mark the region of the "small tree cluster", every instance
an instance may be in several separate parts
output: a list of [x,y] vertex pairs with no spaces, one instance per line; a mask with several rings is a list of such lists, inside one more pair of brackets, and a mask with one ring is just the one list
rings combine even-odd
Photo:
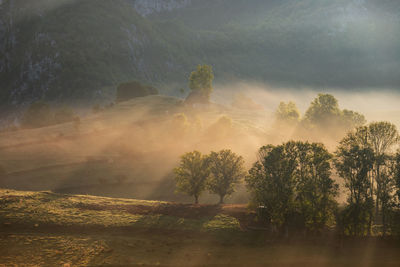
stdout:
[[303,134],[309,134],[311,130],[319,130],[328,134],[342,133],[363,125],[366,123],[365,117],[361,114],[350,110],[345,109],[341,110],[339,107],[338,101],[333,95],[327,94],[318,94],[318,96],[313,100],[302,118],[300,118],[300,114],[294,102],[281,102],[278,107],[275,113],[275,118],[277,125],[292,126],[290,127],[301,126],[296,130],[305,131]]
[[250,170],[246,179],[247,185],[251,193],[254,202],[264,207],[266,211],[268,222],[276,229],[280,232],[288,233],[289,229],[297,228],[306,229],[313,232],[323,229],[328,223],[332,221],[336,203],[334,199],[338,191],[338,187],[331,178],[331,168],[330,161],[332,156],[323,145],[318,143],[298,142],[291,141],[277,146],[270,145],[263,147],[259,150],[259,159]]
[[175,168],[175,178],[177,191],[184,193],[195,198],[195,204],[198,204],[198,200],[201,194],[207,189],[211,193],[219,195],[221,205],[223,202],[225,197],[230,195],[235,192],[235,187],[245,175],[244,164],[243,158],[237,155],[230,150],[222,150],[218,152],[212,152],[208,155],[203,155],[197,151],[187,153],[182,156],[179,167]]

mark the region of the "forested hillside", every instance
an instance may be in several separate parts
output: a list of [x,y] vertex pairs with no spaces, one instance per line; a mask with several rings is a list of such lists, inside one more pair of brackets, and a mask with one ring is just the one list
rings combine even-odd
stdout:
[[177,95],[180,88],[186,86],[188,75],[197,64],[208,64],[213,66],[218,83],[231,82],[236,80],[255,81],[291,87],[309,86],[318,88],[341,87],[356,89],[381,88],[398,89],[400,84],[400,32],[398,28],[400,20],[400,2],[392,0],[328,0],[282,0],[112,0],[40,0],[36,1],[18,0],[0,0],[0,103],[3,109],[20,107],[39,99],[58,102],[106,100],[113,98],[115,88],[119,83],[130,80],[137,80],[160,87],[162,93]]

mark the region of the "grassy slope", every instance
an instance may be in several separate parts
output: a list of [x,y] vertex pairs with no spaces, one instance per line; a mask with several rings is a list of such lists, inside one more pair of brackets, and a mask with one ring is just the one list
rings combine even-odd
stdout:
[[[168,130],[169,124],[173,118],[174,114],[184,112],[187,116],[190,123],[199,117],[195,111],[183,107],[180,99],[163,96],[150,96],[121,103],[98,114],[91,114],[84,118],[78,131],[69,123],[37,129],[0,133],[0,163],[9,174],[0,181],[0,186],[22,190],[54,190],[60,192],[101,195],[119,197],[130,197],[144,199],[156,199],[178,201],[191,201],[191,199],[174,193],[174,184],[171,170],[175,167],[180,155],[196,147],[196,142],[192,147],[190,139],[181,140],[165,137],[152,131],[153,126]],[[249,135],[262,136],[264,131],[260,125],[266,125],[264,111],[246,111],[214,105],[201,113],[200,117],[203,123],[203,131],[225,114],[233,119],[233,127],[239,131],[250,141]],[[214,143],[201,137],[195,137],[211,149],[231,147],[231,141],[224,145],[218,144],[219,140]],[[258,147],[251,150],[246,142],[241,142],[243,147],[248,150],[251,158]],[[117,183],[120,175],[128,177],[123,183]],[[100,162],[93,161],[89,158],[99,158]],[[240,202],[247,201],[243,199],[235,199]],[[211,197],[210,202],[217,201]]]
[[398,266],[400,259],[398,252],[398,244],[364,240],[360,242],[351,242],[340,245],[336,240],[328,237],[315,241],[282,241],[269,237],[262,232],[242,232],[239,227],[239,220],[233,216],[247,215],[246,208],[238,206],[194,206],[163,202],[123,199],[117,199],[89,196],[56,194],[49,192],[28,192],[0,189],[0,266],[153,266],[376,266]]
[[[31,192],[8,190],[0,189],[0,199],[2,206],[0,213],[0,222],[7,225],[20,224],[30,227],[43,225],[50,226],[85,227],[127,227],[133,229],[160,229],[204,231],[215,230],[239,230],[239,223],[237,219],[221,212],[199,214],[193,218],[193,214],[190,213],[191,206],[181,206],[158,201],[150,201],[126,199],[116,199],[100,197],[76,195],[64,195],[47,192]],[[173,209],[168,209],[169,205]],[[180,209],[184,211],[179,213]],[[170,210],[169,215],[167,210]]]

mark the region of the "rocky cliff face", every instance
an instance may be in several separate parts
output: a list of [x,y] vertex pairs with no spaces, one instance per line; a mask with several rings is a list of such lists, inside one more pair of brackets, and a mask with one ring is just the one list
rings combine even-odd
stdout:
[[[69,71],[71,61],[79,63],[80,57],[97,57],[102,53],[109,53],[111,49],[118,49],[117,53],[127,53],[117,61],[126,71],[142,80],[159,80],[159,74],[154,71],[148,58],[152,56],[146,47],[160,46],[149,35],[156,34],[147,32],[139,24],[148,23],[144,17],[156,13],[170,11],[188,6],[192,0],[121,0],[111,5],[120,5],[130,12],[124,2],[134,8],[144,19],[138,19],[131,13],[131,20],[115,22],[110,18],[110,28],[117,33],[108,36],[99,29],[90,30],[87,24],[95,23],[107,9],[107,3],[94,1],[96,4],[90,12],[100,15],[87,14],[82,10],[88,6],[91,1],[63,0],[59,1],[53,0],[48,1],[40,0],[34,2],[23,0],[0,0],[0,89],[0,102],[10,104],[14,106],[25,105],[38,99],[42,99],[52,95],[52,99],[63,98],[65,94],[51,93],[56,88],[64,87],[65,79],[81,79]],[[66,51],[74,47],[65,47],[64,43],[70,41],[63,38],[75,38],[71,45],[80,44],[84,46],[81,51]],[[174,64],[170,54],[159,58],[167,68]],[[72,19],[62,17],[58,20],[53,13],[57,13],[57,9],[67,9],[63,14],[68,14]],[[73,23],[75,19],[80,21],[75,27],[65,27],[64,23]],[[89,72],[98,66],[90,66],[88,62],[84,71]],[[85,87],[86,86],[72,83],[71,87]],[[59,24],[60,28],[56,29],[50,24]],[[96,88],[95,94],[101,94],[101,90]],[[85,15],[91,16],[90,21],[85,19]],[[122,14],[111,14],[116,18]],[[87,50],[94,55],[84,54]],[[121,77],[117,80],[129,79]],[[73,68],[80,68],[74,64]],[[115,13],[119,11],[109,11]],[[77,45],[77,49],[82,48]],[[63,12],[59,12],[61,16]],[[160,47],[160,51],[164,49]]]
[[34,101],[43,97],[56,79],[57,71],[61,68],[61,64],[57,60],[59,53],[57,50],[57,43],[48,32],[33,29],[29,34],[23,31],[25,26],[19,25],[19,21],[22,16],[25,16],[23,7],[20,2],[12,0],[3,0],[1,4],[0,29],[0,68],[1,86],[9,88],[8,94],[4,100],[9,104],[18,105]]

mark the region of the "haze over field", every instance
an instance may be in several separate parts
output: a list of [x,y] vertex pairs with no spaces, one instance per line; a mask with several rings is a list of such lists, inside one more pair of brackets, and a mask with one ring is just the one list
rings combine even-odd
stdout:
[[15,0],[0,0],[0,266],[238,266],[400,266],[400,87],[400,0]]
[[399,104],[400,98],[400,93],[394,90],[381,89],[367,90],[348,90],[337,88],[323,88],[319,89],[303,87],[295,88],[289,88],[272,86],[267,84],[259,83],[253,83],[237,82],[239,83],[227,84],[222,85],[218,83],[215,87],[215,92],[212,99],[218,103],[225,104],[229,104],[236,94],[240,92],[250,97],[258,104],[264,107],[266,111],[272,115],[280,101],[294,101],[301,112],[304,113],[313,99],[319,93],[328,93],[334,95],[338,100],[341,108],[343,108],[357,111],[365,115],[368,121],[374,121],[387,120],[391,121],[400,127],[400,108]]

